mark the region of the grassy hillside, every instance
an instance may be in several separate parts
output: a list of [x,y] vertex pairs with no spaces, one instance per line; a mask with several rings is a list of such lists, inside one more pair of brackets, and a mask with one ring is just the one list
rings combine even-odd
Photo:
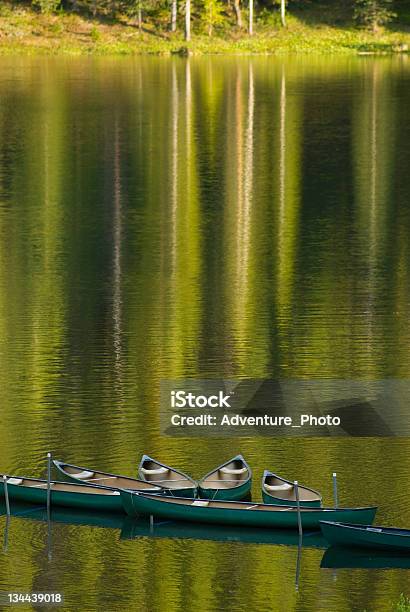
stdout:
[[182,32],[172,34],[167,31],[167,14],[154,22],[146,19],[141,33],[133,22],[124,16],[94,18],[90,15],[60,12],[54,15],[43,15],[25,6],[17,6],[3,2],[0,6],[0,54],[20,53],[27,54],[41,53],[52,54],[118,54],[225,53],[247,54],[272,53],[407,53],[410,46],[410,27],[407,23],[407,13],[402,11],[400,22],[396,22],[376,34],[357,28],[351,22],[349,14],[338,4],[333,3],[321,4],[313,2],[306,8],[290,5],[287,29],[281,29],[277,13],[259,7],[255,24],[255,35],[251,37],[231,25],[215,30],[215,36],[211,38],[204,34],[200,23],[193,20],[193,39],[189,44],[185,43]]

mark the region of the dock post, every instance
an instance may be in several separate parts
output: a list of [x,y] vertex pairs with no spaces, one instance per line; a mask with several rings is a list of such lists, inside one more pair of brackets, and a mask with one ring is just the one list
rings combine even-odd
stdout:
[[6,516],[6,521],[4,534],[3,547],[3,552],[7,552],[8,547],[9,529],[11,518],[10,514]]
[[154,527],[154,518],[152,514],[150,516],[150,533],[153,533]]
[[8,491],[7,476],[5,475],[3,475],[3,483],[5,500],[6,508],[6,512],[8,518],[10,515],[10,507]]
[[47,454],[47,511],[48,515],[50,513],[51,505],[51,454],[49,451]]
[[52,557],[52,533],[51,516],[49,511],[47,514],[47,553],[48,561],[51,561]]
[[335,473],[333,473],[333,487],[334,499],[334,503],[336,510],[338,507],[338,495],[337,478],[337,474]]
[[299,536],[298,548],[297,559],[296,567],[295,582],[295,591],[298,592],[299,590],[300,573],[301,569],[302,546],[302,536]]
[[298,525],[299,536],[301,539],[303,534],[302,527],[301,512],[300,505],[299,492],[298,485],[298,481],[294,481],[295,494],[297,507]]

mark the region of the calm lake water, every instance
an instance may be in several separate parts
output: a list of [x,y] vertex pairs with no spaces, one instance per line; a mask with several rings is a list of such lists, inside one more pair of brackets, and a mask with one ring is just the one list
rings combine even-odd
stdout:
[[[410,62],[408,58],[302,58],[100,59],[0,58],[0,472],[44,476],[47,451],[76,464],[135,475],[141,452],[149,453],[198,477],[240,451],[255,469],[254,499],[258,499],[261,471],[268,467],[323,491],[326,503],[332,503],[331,473],[338,471],[340,499],[345,505],[378,504],[377,522],[410,527],[410,439],[297,438],[176,439],[159,434],[159,380],[166,378],[355,378],[359,379],[410,378],[410,122]],[[64,512],[50,527],[33,517],[11,519],[6,550],[0,556],[0,590],[63,591],[67,610],[220,611],[389,611],[403,592],[410,595],[410,573],[402,569],[321,569],[322,549],[311,546],[302,549],[298,590],[294,587],[298,552],[295,546],[229,541],[206,527],[198,530],[211,540],[198,540],[198,532],[159,530],[153,538],[146,526],[131,526],[118,517],[95,525],[93,517],[76,518],[86,525],[67,524]],[[0,517],[0,538],[6,522]]]

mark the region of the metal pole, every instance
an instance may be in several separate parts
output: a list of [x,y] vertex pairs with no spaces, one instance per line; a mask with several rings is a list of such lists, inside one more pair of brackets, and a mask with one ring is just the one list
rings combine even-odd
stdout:
[[301,511],[300,506],[299,492],[298,487],[298,481],[294,481],[295,494],[297,507],[298,525],[299,537],[302,537],[303,533],[302,528]]
[[338,508],[338,495],[337,478],[337,474],[335,473],[333,473],[333,486],[334,498],[334,502],[335,508]]
[[51,516],[49,511],[47,514],[47,552],[48,560],[51,561],[52,557],[52,535]]
[[9,527],[11,519],[10,515],[7,515],[6,520],[5,530],[4,534],[3,549],[4,552],[7,552],[8,547]]
[[154,518],[152,514],[150,516],[150,533],[153,533],[154,525]]
[[47,513],[50,513],[51,505],[51,452],[47,453]]
[[6,508],[6,512],[8,518],[10,515],[10,507],[8,491],[7,476],[5,475],[3,475],[3,483],[5,500]]
[[302,546],[302,535],[300,534],[299,536],[298,549],[295,580],[295,589],[298,593],[299,589],[299,585],[300,575],[301,566]]

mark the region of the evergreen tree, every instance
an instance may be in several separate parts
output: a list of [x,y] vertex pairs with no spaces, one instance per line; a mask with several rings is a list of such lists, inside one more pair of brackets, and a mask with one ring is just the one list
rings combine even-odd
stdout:
[[59,6],[61,2],[61,0],[33,0],[33,5],[38,6],[40,9],[42,13],[46,14],[54,12]]
[[396,15],[391,9],[394,0],[355,0],[355,6],[354,17],[357,22],[371,29],[376,33],[380,27],[393,19]]

